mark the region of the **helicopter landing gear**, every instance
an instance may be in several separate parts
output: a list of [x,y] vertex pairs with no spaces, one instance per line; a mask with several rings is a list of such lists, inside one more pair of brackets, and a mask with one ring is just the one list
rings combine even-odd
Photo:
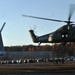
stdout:
[[62,41],[64,42],[60,43],[64,46],[66,45],[66,42]]

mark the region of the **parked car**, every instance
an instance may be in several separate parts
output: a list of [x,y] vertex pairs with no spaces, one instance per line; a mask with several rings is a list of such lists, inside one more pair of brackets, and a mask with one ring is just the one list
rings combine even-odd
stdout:
[[74,61],[75,60],[75,56],[70,56],[66,59],[69,61]]
[[0,63],[2,64],[6,64],[8,62],[4,61],[1,61]]

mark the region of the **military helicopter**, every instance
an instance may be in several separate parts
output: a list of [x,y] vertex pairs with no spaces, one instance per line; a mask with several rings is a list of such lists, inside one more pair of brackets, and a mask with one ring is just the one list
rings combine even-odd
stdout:
[[38,36],[34,34],[34,30],[29,30],[30,33],[33,41],[35,43],[39,43],[39,45],[42,43],[61,43],[62,45],[66,45],[66,43],[71,42],[69,43],[74,42],[75,42],[75,25],[73,21],[71,21],[71,19],[75,9],[75,4],[71,4],[70,9],[69,16],[67,21],[60,20],[45,18],[39,17],[26,15],[22,15],[23,17],[27,17],[39,19],[51,21],[61,22],[65,22],[66,24],[67,25],[63,25],[63,26],[59,28],[55,31],[51,33],[40,36]]

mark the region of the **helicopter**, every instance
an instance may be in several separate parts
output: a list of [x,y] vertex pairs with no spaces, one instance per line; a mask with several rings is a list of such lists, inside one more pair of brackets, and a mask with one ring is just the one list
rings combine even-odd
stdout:
[[22,15],[23,17],[27,17],[39,19],[51,21],[60,22],[65,22],[66,24],[56,30],[55,31],[48,34],[42,35],[43,36],[38,36],[34,34],[34,30],[29,30],[31,36],[34,43],[39,43],[39,45],[42,43],[60,43],[64,46],[67,44],[65,43],[71,42],[69,43],[74,42],[75,42],[75,25],[73,21],[71,21],[71,19],[75,9],[75,4],[71,4],[69,13],[68,20],[67,21],[52,19],[46,18],[33,16],[27,15]]

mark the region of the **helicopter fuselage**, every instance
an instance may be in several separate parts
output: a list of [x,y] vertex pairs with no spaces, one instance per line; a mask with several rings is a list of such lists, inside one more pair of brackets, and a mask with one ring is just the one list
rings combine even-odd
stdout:
[[68,27],[68,25],[65,25],[61,27],[55,31],[51,33],[41,36],[37,36],[35,35],[33,30],[30,30],[30,33],[34,43],[62,43],[62,42],[66,44],[68,42],[75,42],[75,25],[70,24],[72,25],[69,26],[69,30]]

